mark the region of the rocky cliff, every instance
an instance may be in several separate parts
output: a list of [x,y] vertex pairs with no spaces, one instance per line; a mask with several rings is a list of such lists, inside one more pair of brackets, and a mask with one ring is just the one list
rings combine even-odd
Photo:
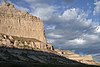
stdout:
[[[2,6],[0,6],[0,48],[1,46],[0,51],[0,62],[6,62],[4,61],[9,62],[9,61],[12,62],[28,62],[28,61],[36,63],[40,62],[43,63],[49,63],[66,64],[81,64],[77,62],[79,62],[83,63],[83,62],[88,64],[92,64],[94,63],[92,57],[90,56],[81,57],[81,56],[72,52],[70,52],[62,50],[54,50],[53,46],[51,44],[47,44],[45,35],[43,21],[39,18],[31,15],[26,12],[18,10],[14,7],[15,6],[9,3],[5,2],[4,2]],[[35,50],[39,50],[41,52],[33,51]],[[8,49],[9,48],[11,49]],[[44,51],[46,52],[43,52]]]
[[92,57],[91,55],[87,55],[83,56],[80,55],[75,53],[68,50],[61,50],[55,49],[56,52],[62,56],[63,56],[72,60],[76,60],[75,61],[87,64],[93,64],[91,65],[95,64],[95,62]]
[[[45,39],[44,27],[42,19],[41,21],[40,18],[36,17],[31,15],[26,12],[18,10],[14,7],[15,6],[9,3],[5,2],[4,2],[2,6],[0,6],[0,33],[7,34],[8,35],[20,37],[29,38],[33,38],[38,40],[42,42],[43,43],[45,43],[45,44],[42,44],[43,48],[46,48],[46,38]],[[41,43],[40,42],[35,42],[40,49],[41,45]]]

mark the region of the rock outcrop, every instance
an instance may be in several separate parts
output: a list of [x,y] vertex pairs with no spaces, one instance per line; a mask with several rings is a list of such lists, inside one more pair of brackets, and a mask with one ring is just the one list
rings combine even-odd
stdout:
[[52,44],[47,44],[47,49],[50,50],[54,50],[54,46],[53,48]]
[[[46,45],[46,49],[45,49],[43,45],[47,44],[45,43],[44,43],[36,39],[32,38],[26,38],[14,36],[4,34],[0,34],[0,46],[2,47],[6,47],[10,48],[8,47],[13,48],[26,49],[31,49],[32,50],[37,49],[44,50],[53,50],[52,46],[50,44],[49,47],[48,49],[48,44]],[[36,44],[39,43],[40,43],[41,46],[40,47]]]
[[[0,59],[6,60],[7,57],[6,56],[4,57],[3,55],[9,55],[14,57],[17,56],[17,61],[18,59],[18,58],[22,60],[29,60],[31,59],[42,62],[43,63],[53,63],[51,62],[56,63],[56,61],[59,65],[59,63],[64,64],[70,63],[74,61],[68,61],[68,59],[74,60],[78,62],[90,64],[93,64],[94,63],[92,57],[90,56],[85,56],[83,57],[79,55],[69,51],[63,50],[54,50],[54,47],[50,44],[47,43],[45,35],[43,21],[39,18],[31,15],[26,12],[18,10],[14,7],[15,6],[9,3],[5,2],[4,2],[2,6],[0,6],[0,47],[7,47],[5,48],[4,48],[0,49]],[[48,52],[49,53],[39,52],[39,53],[32,51],[32,55],[31,53],[28,53],[29,54],[28,56],[27,53],[27,52],[22,51],[22,53],[24,53],[25,56],[23,56],[23,54],[21,54],[21,57],[20,54],[20,50],[17,49],[28,49],[35,50],[39,49],[39,50]],[[17,50],[14,51],[10,51],[13,49],[6,49],[7,48],[14,48],[18,50],[16,51]],[[2,52],[3,49],[4,49],[6,50],[4,50],[6,53]],[[16,52],[19,51],[16,55],[15,51]],[[9,54],[6,54],[7,52]],[[62,57],[59,56],[64,56]],[[8,58],[7,61],[9,60]],[[9,58],[11,58],[10,56]],[[66,60],[65,58],[66,56]],[[50,54],[51,53],[53,54]],[[26,57],[27,56],[27,59]],[[12,62],[12,59],[11,60]]]
[[[64,64],[67,65],[65,64],[71,65],[75,64],[79,65],[77,64],[82,65],[81,63],[71,60],[70,60],[66,58],[53,53],[51,53],[40,51],[36,50],[38,51],[34,50],[25,50],[19,49],[21,50],[17,49],[7,48],[0,47],[0,64],[3,60],[3,62],[8,62],[15,63],[20,62],[17,64],[22,63],[23,64],[24,63],[29,64],[29,63],[33,64],[37,63],[35,64],[42,64],[40,63],[45,64],[49,64],[64,65]],[[47,65],[46,67],[48,67]]]
[[13,5],[9,3],[4,2],[2,6],[0,6],[0,33],[2,33],[8,35],[20,37],[29,38],[33,38],[38,40],[41,42],[34,42],[37,44],[38,48],[42,48],[41,47],[41,43],[45,43],[43,44],[42,45],[45,50],[46,48],[46,40],[45,36],[44,29],[43,21],[41,20],[40,19],[40,18],[33,16],[24,11],[17,10],[14,6],[15,5]]
[[75,61],[87,64],[95,64],[95,62],[92,57],[91,55],[87,55],[83,56],[80,55],[75,53],[68,50],[61,50],[55,49],[56,52],[62,56],[63,56],[72,60],[76,60]]

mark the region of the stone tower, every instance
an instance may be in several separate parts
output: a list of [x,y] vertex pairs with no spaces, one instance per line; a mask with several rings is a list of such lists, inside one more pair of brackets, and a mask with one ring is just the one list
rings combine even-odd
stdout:
[[[1,5],[3,6],[0,6],[0,33],[1,33],[13,36],[22,37],[27,38],[31,38],[39,40],[41,42],[36,42],[36,46],[37,44],[40,49],[41,45],[43,48],[46,48],[46,41],[44,29],[43,21],[41,20],[40,19],[40,18],[33,16],[24,11],[17,10],[14,6],[15,5],[13,5],[9,3],[5,2]],[[42,45],[40,44],[43,43]]]

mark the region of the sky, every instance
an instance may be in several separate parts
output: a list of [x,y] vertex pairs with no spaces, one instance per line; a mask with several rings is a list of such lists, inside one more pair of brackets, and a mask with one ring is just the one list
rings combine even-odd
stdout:
[[[66,49],[74,51],[81,54],[90,54],[94,56],[96,60],[97,59],[100,58],[100,0],[6,0],[9,2],[14,4],[17,9],[29,12],[31,15],[39,17],[44,21],[44,26],[46,34],[47,41],[48,43],[52,43],[53,46],[58,49]],[[96,61],[100,61],[100,60],[98,60]]]

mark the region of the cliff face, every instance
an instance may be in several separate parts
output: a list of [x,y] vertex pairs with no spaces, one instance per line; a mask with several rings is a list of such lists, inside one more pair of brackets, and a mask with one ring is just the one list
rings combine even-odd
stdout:
[[95,63],[91,55],[88,55],[82,56],[73,52],[66,50],[60,50],[56,49],[55,51],[62,56],[63,56],[72,60],[76,60],[75,61],[87,64],[95,64]]
[[[1,7],[0,5],[0,33],[7,34],[8,35],[22,37],[29,38],[33,38],[38,40],[44,43],[46,43],[46,38],[45,37],[44,30],[43,21],[40,20],[40,18],[38,18],[27,13],[27,12],[16,10],[18,9],[15,9],[13,5],[8,3],[4,3]],[[41,46],[39,45],[41,44],[37,43],[39,47]],[[46,47],[46,45],[43,46]]]
[[[59,65],[59,63],[64,64],[73,63],[71,62],[74,62],[67,59],[75,60],[75,61],[89,64],[93,64],[94,63],[92,57],[90,56],[82,57],[79,55],[72,52],[65,51],[61,50],[54,50],[53,46],[51,44],[47,44],[46,41],[44,29],[43,21],[40,20],[40,18],[38,18],[29,14],[26,12],[18,10],[15,7],[14,9],[14,5],[8,3],[4,3],[1,7],[0,5],[0,47],[7,47],[5,48],[0,49],[0,59],[6,60],[8,61],[7,57],[10,58],[12,57],[9,56],[17,57],[18,59],[16,61],[21,60],[19,61],[24,61],[33,59],[32,61],[33,63],[33,60],[39,61],[45,63],[56,63],[56,61]],[[27,51],[19,50],[19,47],[21,49],[31,49],[32,54],[30,53],[27,54]],[[44,53],[33,51],[34,50],[43,49],[40,51],[46,51],[47,53],[42,52]],[[25,56],[21,55],[20,56],[20,51],[22,51],[22,54],[23,52]],[[16,53],[16,49],[17,49],[18,51],[17,55]],[[16,48],[15,50],[14,52],[13,48]],[[61,57],[59,56],[63,56],[63,58]],[[10,60],[12,61],[14,59]],[[27,60],[24,60],[25,58]],[[10,48],[12,49],[7,49]],[[22,59],[23,57],[24,59]],[[53,54],[50,54],[51,53]]]

